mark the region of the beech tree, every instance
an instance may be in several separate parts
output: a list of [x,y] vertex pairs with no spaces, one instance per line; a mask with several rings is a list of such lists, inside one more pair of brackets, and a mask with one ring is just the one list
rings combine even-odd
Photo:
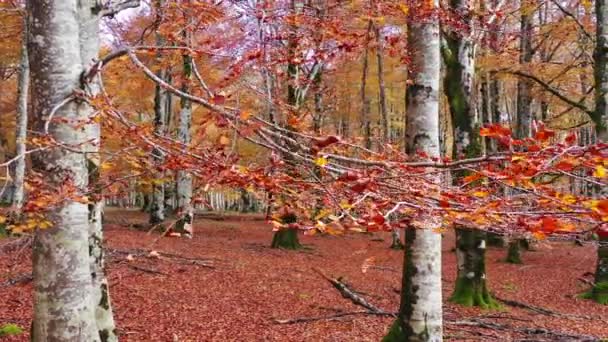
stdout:
[[[592,116],[599,139],[604,142],[608,141],[608,2],[604,0],[596,0],[596,44],[594,56],[595,64],[594,70],[596,90],[595,93],[595,111]],[[589,294],[590,297],[599,303],[604,304],[608,304],[608,229],[605,227],[598,230],[599,245],[597,252],[597,264],[594,285]]]
[[95,124],[83,130],[76,128],[75,123],[92,121],[92,109],[84,97],[97,93],[94,69],[99,47],[99,19],[105,15],[112,15],[122,8],[139,5],[136,1],[100,3],[93,1],[62,1],[41,0],[27,2],[28,32],[28,51],[31,68],[33,108],[36,118],[36,132],[55,141],[58,147],[42,150],[34,159],[35,171],[43,174],[48,182],[50,194],[62,196],[48,213],[53,227],[36,230],[33,249],[34,301],[34,318],[32,328],[32,340],[37,341],[107,341],[116,340],[107,285],[103,271],[103,256],[101,250],[101,199],[89,198],[89,163],[94,164],[99,145],[99,129]]
[[[441,273],[441,235],[434,231],[441,225],[437,218],[427,214],[405,230],[405,246],[400,305],[398,317],[383,341],[442,341],[442,296]],[[421,13],[432,13],[429,17],[410,21],[408,31],[408,43],[412,56],[412,84],[407,87],[407,124],[406,139],[407,152],[412,154],[421,151],[431,157],[440,157],[439,134],[439,94],[440,72],[440,36],[439,23],[433,12],[437,10],[439,2],[435,0],[423,3],[411,11],[411,18]],[[438,185],[441,180],[437,175],[428,180]]]
[[[478,132],[481,126],[479,115],[476,111],[475,93],[477,89],[475,70],[476,46],[474,25],[473,21],[474,1],[466,0],[457,0],[450,3],[454,15],[464,23],[465,27],[461,32],[451,32],[446,35],[442,52],[446,67],[446,76],[444,80],[444,89],[447,95],[453,128],[453,145],[453,159],[477,157],[482,154],[482,142]],[[475,229],[461,227],[456,229],[456,249],[458,274],[454,292],[450,300],[468,306],[480,306],[486,308],[496,306],[487,288],[485,266],[486,233]]]
[[17,106],[16,135],[15,136],[17,161],[15,163],[15,173],[13,185],[14,189],[13,196],[13,204],[16,208],[19,213],[23,205],[24,197],[24,185],[26,162],[25,154],[26,150],[26,144],[28,117],[29,82],[30,78],[29,73],[29,64],[27,48],[28,30],[28,26],[26,14],[24,12],[23,17],[23,28],[21,48],[21,54],[18,77]]

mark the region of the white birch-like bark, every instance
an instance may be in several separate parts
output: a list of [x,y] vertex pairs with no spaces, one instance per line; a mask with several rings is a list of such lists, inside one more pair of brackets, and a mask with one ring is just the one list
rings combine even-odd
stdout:
[[[150,217],[150,224],[156,224],[162,223],[165,219],[165,200],[164,185],[161,180],[164,178],[164,173],[157,170],[155,177],[157,181],[153,186],[153,192],[151,200]],[[167,119],[167,101],[168,99],[166,95],[167,91],[160,85],[156,83],[154,110],[155,114],[154,125],[155,134],[163,135],[166,133]],[[162,163],[164,159],[163,152],[156,148],[152,149],[152,158],[158,166]],[[158,13],[157,15],[162,16],[162,12],[163,0],[156,0],[154,4]],[[164,45],[164,38],[158,33],[156,33],[156,43],[158,47]],[[167,71],[161,68],[157,73],[158,78],[165,80]],[[160,61],[160,51],[157,56]]]
[[[400,310],[397,320],[384,341],[442,341],[442,295],[441,272],[441,235],[433,230],[440,226],[440,220],[431,213],[406,229],[405,250]],[[408,44],[411,55],[413,79],[407,90],[407,117],[406,140],[407,151],[411,154],[422,150],[431,157],[440,157],[439,125],[440,45],[440,36],[439,23],[436,17],[422,19],[418,18],[411,21],[408,32]],[[437,9],[439,5],[438,0],[432,0],[425,4]],[[437,175],[433,181],[439,184],[440,180]]]
[[14,180],[13,203],[14,208],[20,213],[24,200],[24,186],[26,162],[25,154],[26,152],[26,146],[28,115],[29,75],[29,66],[27,46],[28,34],[27,15],[24,15],[21,51],[21,56],[19,68],[17,96],[18,101],[17,106],[16,131],[15,135],[16,143],[16,155],[20,157],[16,160]]
[[[193,225],[194,213],[191,202],[192,198],[192,176],[186,171],[177,171],[177,208],[181,214],[178,232],[185,234],[187,236],[192,237],[193,233]],[[178,140],[187,147],[191,141],[191,136],[190,132],[192,117],[192,103],[188,100],[182,97],[181,102],[181,109],[179,115]],[[186,54],[182,55],[183,63],[183,69],[184,85],[182,88],[186,94],[189,89],[189,84],[192,74],[192,57]]]
[[[101,162],[99,153],[101,138],[101,126],[94,120],[88,120],[85,128],[88,144],[85,145],[87,162],[89,186],[89,240],[89,249],[90,271],[92,286],[92,301],[95,311],[95,319],[99,337],[103,341],[111,342],[118,340],[115,330],[115,325],[110,298],[108,282],[105,273],[103,246],[103,233],[102,218],[104,203],[98,183],[101,175]],[[80,30],[79,39],[82,65],[87,70],[91,69],[98,57],[100,45],[99,34],[100,15],[94,9],[99,0],[80,0],[81,6],[79,10],[79,20]],[[93,74],[84,87],[85,92],[91,96],[95,96],[100,92],[98,76]],[[79,111],[83,117],[92,119],[95,114],[92,108],[85,101],[79,104]]]
[[[91,293],[92,289],[88,251],[89,225],[87,204],[71,199],[67,199],[49,212],[54,227],[36,231],[33,248],[34,304],[34,313],[32,329],[32,341],[99,341]],[[80,76],[83,70],[79,37],[79,10],[89,4],[76,0],[32,0],[27,5],[30,32],[28,46],[31,71],[33,107],[38,121],[38,130],[43,130],[44,124],[52,110],[80,87]],[[37,156],[34,164],[38,171],[46,174],[50,186],[61,186],[69,182],[84,195],[87,189],[88,181],[87,163],[84,153],[58,148],[45,151]],[[60,143],[78,148],[86,141],[87,133],[74,127],[75,123],[85,118],[79,107],[73,100],[56,109],[54,116],[57,120],[50,124],[49,134]]]

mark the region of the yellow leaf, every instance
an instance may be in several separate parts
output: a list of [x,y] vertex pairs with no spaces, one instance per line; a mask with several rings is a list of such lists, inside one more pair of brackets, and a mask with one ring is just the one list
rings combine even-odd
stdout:
[[474,193],[473,191],[473,196],[480,198],[484,198],[488,196],[489,194],[488,192],[484,191],[475,191]]
[[407,5],[403,4],[399,4],[399,6],[400,10],[404,13],[403,14],[407,16],[409,13],[409,7]]
[[601,165],[597,165],[595,170],[593,174],[594,177],[599,178],[603,178],[607,176],[607,170]]
[[321,156],[315,160],[315,164],[318,166],[322,167],[326,166],[328,162],[326,157]]
[[219,143],[222,145],[229,145],[230,143],[230,139],[227,137],[222,135],[219,140]]
[[535,232],[531,235],[533,235],[535,239],[540,240],[546,239],[544,238],[546,237],[544,233],[540,232]]
[[2,224],[6,223],[6,219],[7,221],[6,217],[2,216],[0,216],[0,224]]
[[108,162],[103,162],[100,167],[102,171],[106,171],[112,168],[113,166],[114,165]]

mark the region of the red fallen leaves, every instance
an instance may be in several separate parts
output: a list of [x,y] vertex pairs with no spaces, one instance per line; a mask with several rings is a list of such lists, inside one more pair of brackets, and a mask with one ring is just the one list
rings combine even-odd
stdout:
[[348,182],[350,182],[358,180],[360,177],[361,176],[357,173],[352,171],[348,171],[340,175],[338,178],[339,181]]
[[361,193],[368,189],[369,185],[371,184],[371,180],[369,178],[365,178],[363,179],[359,179],[350,189],[355,192],[357,193]]

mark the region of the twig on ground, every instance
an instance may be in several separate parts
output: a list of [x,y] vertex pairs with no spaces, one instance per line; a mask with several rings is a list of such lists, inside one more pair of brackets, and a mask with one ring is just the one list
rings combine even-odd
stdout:
[[377,314],[386,314],[394,316],[394,314],[386,312],[370,303],[347,285],[338,279],[332,278],[324,274],[321,270],[317,268],[313,268],[314,271],[320,275],[334,286],[341,293],[343,297],[351,300],[355,304],[361,306],[365,308],[372,313]]
[[275,319],[272,321],[276,324],[290,324],[310,322],[322,320],[335,320],[342,317],[358,315],[365,315],[388,316],[392,316],[395,314],[389,313],[372,312],[367,310],[361,310],[363,311],[344,312],[328,315],[322,316],[302,317],[290,319]]
[[128,266],[133,269],[147,273],[163,275],[168,275],[167,273],[153,269],[135,265],[129,264]]
[[478,319],[470,319],[472,320],[450,321],[446,321],[447,324],[469,326],[480,327],[493,330],[506,331],[513,331],[535,336],[544,335],[548,338],[564,340],[563,339],[581,341],[598,341],[598,338],[593,336],[573,334],[565,332],[545,329],[543,328],[539,328],[513,327],[508,325],[485,321]]
[[30,282],[34,279],[31,273],[27,274],[23,274],[13,278],[0,283],[0,288],[12,286],[19,284],[22,284]]
[[499,298],[495,297],[497,300],[507,305],[520,308],[526,309],[537,313],[546,315],[551,316],[566,316],[566,315],[547,309],[539,307],[537,307],[524,303],[513,300]]

